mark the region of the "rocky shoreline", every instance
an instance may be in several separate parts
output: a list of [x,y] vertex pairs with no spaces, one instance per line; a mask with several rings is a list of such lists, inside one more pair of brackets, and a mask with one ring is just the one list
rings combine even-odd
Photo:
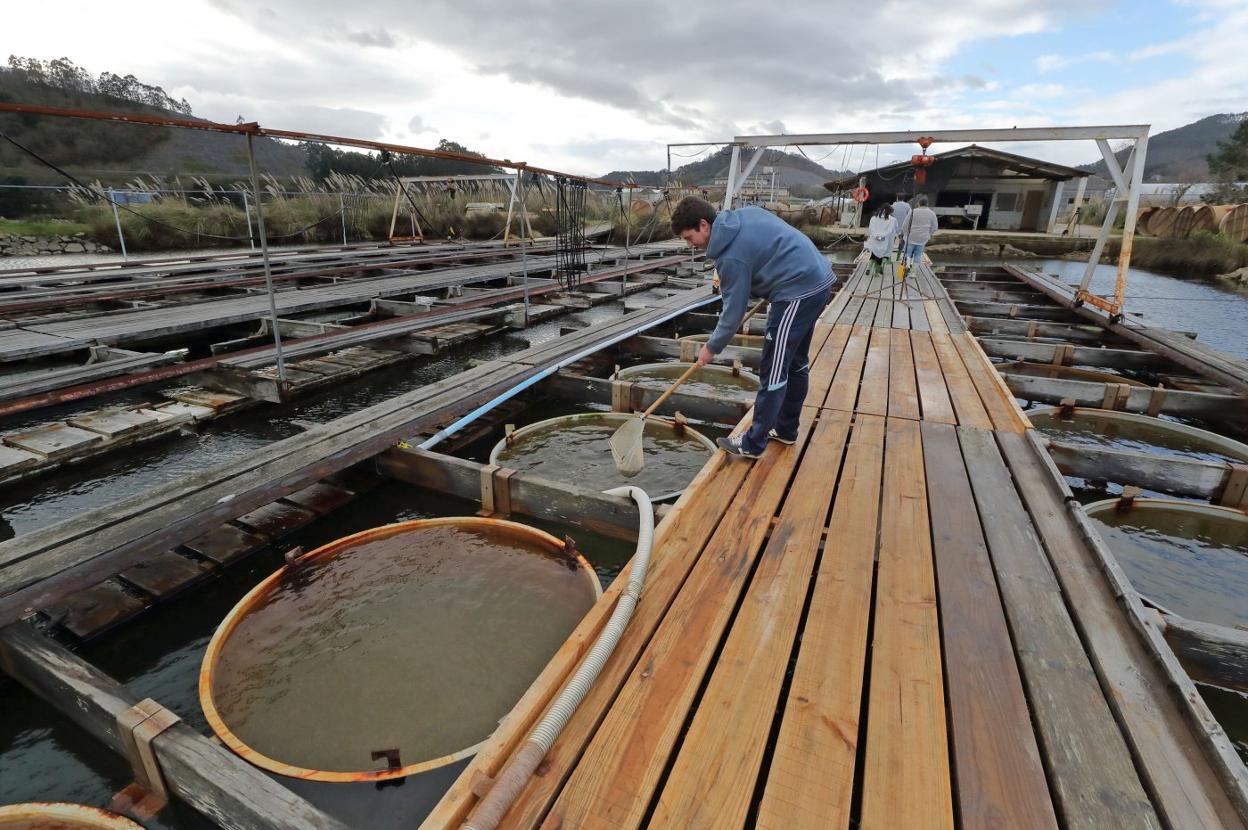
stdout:
[[38,236],[10,234],[0,236],[0,257],[13,256],[34,256],[64,254],[99,253],[112,252],[111,248],[88,239],[83,232],[72,235]]

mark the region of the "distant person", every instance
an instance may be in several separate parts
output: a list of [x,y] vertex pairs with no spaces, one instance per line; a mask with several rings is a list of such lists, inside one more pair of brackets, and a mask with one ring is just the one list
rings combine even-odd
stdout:
[[907,271],[913,267],[921,258],[926,245],[938,230],[938,220],[935,212],[928,207],[928,201],[926,197],[920,196],[917,201],[917,206],[909,220],[905,254]]
[[864,248],[870,255],[869,271],[872,276],[881,273],[884,263],[889,261],[896,248],[898,229],[892,206],[884,205],[878,209],[869,222],[867,237],[864,243]]
[[704,366],[728,345],[740,327],[752,296],[770,301],[752,424],[746,433],[718,439],[718,445],[732,456],[752,459],[760,457],[771,440],[793,445],[798,437],[799,418],[808,389],[810,349],[814,325],[826,305],[836,281],[830,264],[807,236],[763,208],[749,207],[718,212],[705,200],[692,196],[683,198],[671,213],[671,229],[694,248],[705,249],[719,273],[722,308],[716,327],[696,358]]
[[898,253],[904,253],[904,246],[908,220],[912,212],[912,207],[906,199],[903,193],[897,193],[895,201],[892,205],[893,217],[895,221],[897,230],[898,248]]

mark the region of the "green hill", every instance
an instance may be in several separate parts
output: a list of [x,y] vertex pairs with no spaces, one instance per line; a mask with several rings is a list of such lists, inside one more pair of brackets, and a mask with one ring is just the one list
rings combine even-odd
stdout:
[[[802,155],[769,149],[754,169],[759,173],[767,166],[776,168],[776,185],[789,188],[795,195],[825,196],[822,187],[824,182],[842,174],[826,168]],[[731,155],[731,147],[723,147],[712,154],[674,169],[671,180],[688,185],[711,185],[715,179],[726,177]],[[666,181],[665,170],[651,171],[615,171],[605,174],[604,178],[619,181],[631,181],[650,186],[662,186]]]
[[[1248,117],[1248,112],[1236,114],[1227,113],[1209,116],[1187,125],[1150,136],[1147,150],[1144,177],[1146,181],[1171,182],[1206,182],[1210,180],[1206,156],[1217,151],[1217,142],[1228,139],[1240,122]],[[1101,160],[1095,163],[1081,165],[1079,169],[1087,170],[1102,176],[1109,176],[1105,163]],[[1115,154],[1120,164],[1125,164],[1128,151],[1123,149]]]

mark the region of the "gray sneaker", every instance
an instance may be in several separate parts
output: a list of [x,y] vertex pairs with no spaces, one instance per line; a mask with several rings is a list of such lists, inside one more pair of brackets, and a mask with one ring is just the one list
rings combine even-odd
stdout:
[[742,446],[742,440],[740,436],[731,435],[727,437],[722,437],[717,439],[717,445],[731,456],[749,459],[756,459],[762,456],[746,451]]
[[796,436],[791,438],[779,435],[775,429],[771,429],[768,434],[768,440],[774,440],[785,445],[794,445],[796,442]]

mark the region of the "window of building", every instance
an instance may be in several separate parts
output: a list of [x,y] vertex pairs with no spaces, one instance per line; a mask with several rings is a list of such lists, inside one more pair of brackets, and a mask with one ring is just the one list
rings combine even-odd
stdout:
[[1020,194],[1015,192],[998,192],[995,197],[995,202],[994,206],[997,211],[1013,212],[1018,210],[1019,198]]

